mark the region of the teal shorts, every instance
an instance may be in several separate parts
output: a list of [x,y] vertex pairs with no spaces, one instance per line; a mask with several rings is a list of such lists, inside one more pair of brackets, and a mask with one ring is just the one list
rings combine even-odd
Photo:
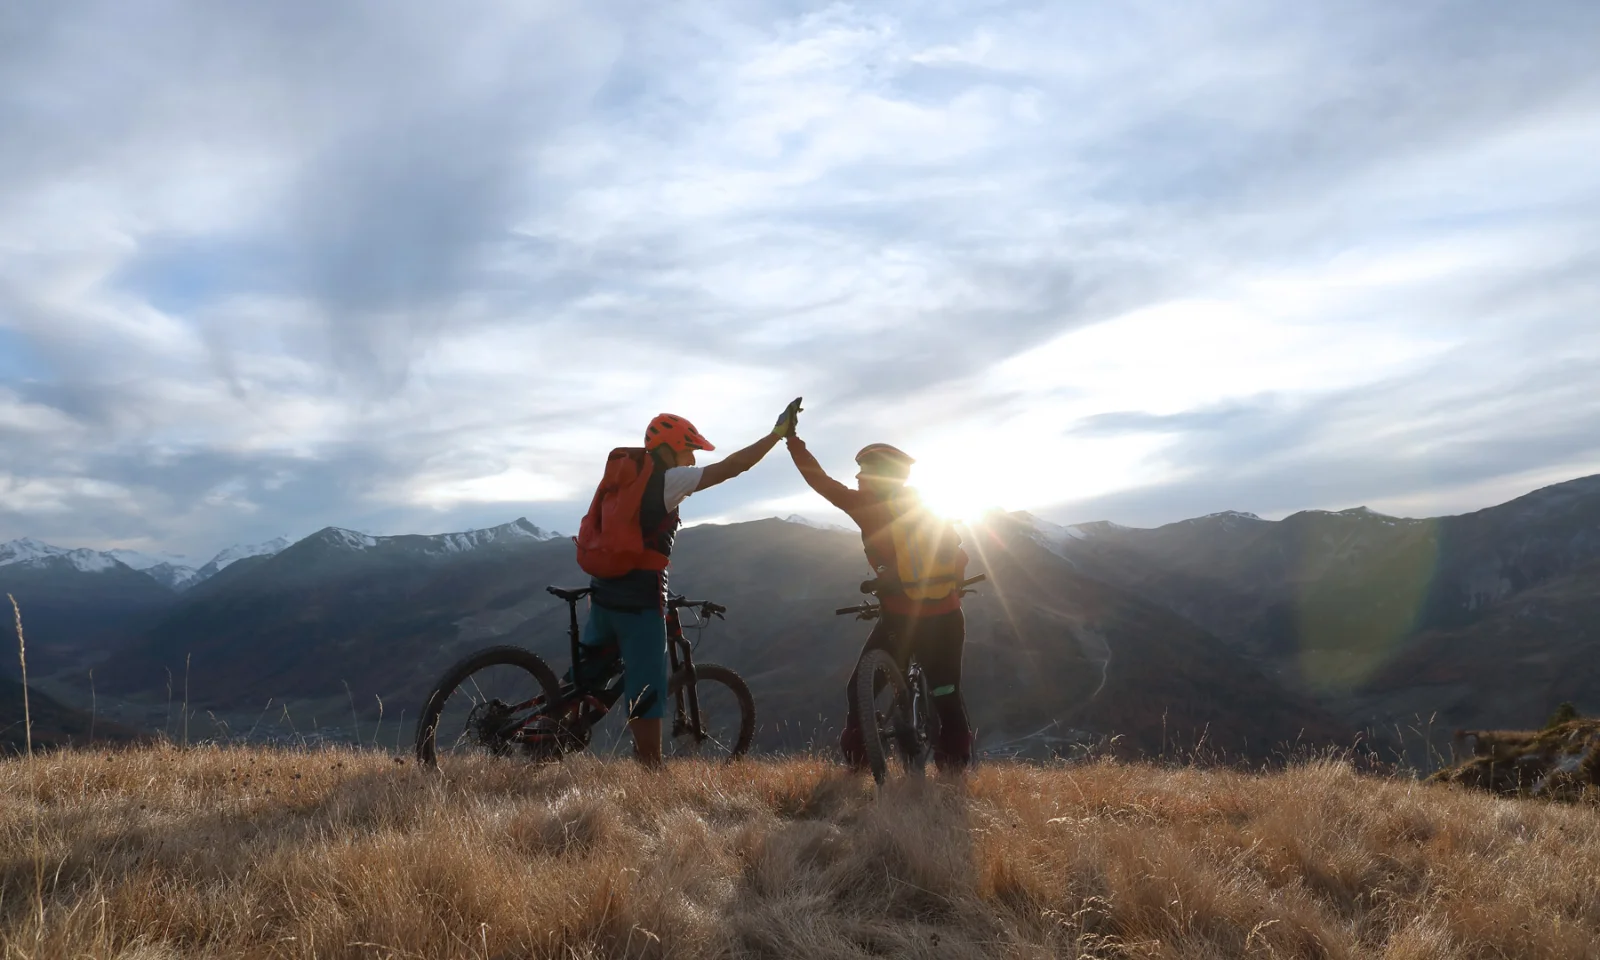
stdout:
[[618,646],[624,667],[625,708],[630,718],[657,719],[665,717],[668,683],[667,631],[663,615],[656,611],[626,612],[610,609],[591,603],[581,641],[585,646],[602,647],[614,641]]

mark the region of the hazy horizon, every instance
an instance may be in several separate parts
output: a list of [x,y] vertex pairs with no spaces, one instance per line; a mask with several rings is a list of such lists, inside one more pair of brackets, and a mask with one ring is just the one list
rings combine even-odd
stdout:
[[[855,528],[847,516],[820,501],[817,509],[796,511],[786,515],[698,518],[685,520],[684,529],[705,525],[723,525],[769,519],[789,520],[795,517],[812,523],[835,526],[853,533]],[[194,554],[171,553],[157,550],[140,552],[193,566],[200,566],[234,546],[258,546],[254,543],[229,543]],[[1212,513],[1235,512],[1253,514],[1262,520],[1279,521],[1297,512],[1310,511],[1334,512],[1361,508],[1374,509],[1366,504],[1353,504],[1341,507],[1309,507],[1268,515],[1245,509],[1230,508]],[[381,530],[345,527],[367,535],[381,537],[412,535],[433,536],[465,532],[472,528]],[[1379,509],[1374,512],[1399,519],[1430,519],[1466,513],[1499,505],[1535,491],[1531,489],[1502,500],[1451,512],[1421,515],[1393,514]],[[1040,519],[1063,526],[1069,526],[1105,522],[1105,518],[1087,519],[1063,519],[1031,511],[1010,511],[1031,513]],[[331,526],[344,526],[336,523],[294,533],[279,534],[292,544]],[[91,543],[53,543],[49,545],[69,549],[86,548],[107,551],[120,548]],[[1202,517],[1207,514],[1197,514],[1145,525],[1110,522],[1123,527],[1154,527]],[[534,525],[547,534],[559,534],[564,537],[576,534],[577,516],[569,528],[565,529]],[[518,516],[483,525],[489,527],[506,525],[527,517]],[[1555,483],[1600,478],[1599,474],[1569,478]],[[261,543],[277,539],[272,537]]]

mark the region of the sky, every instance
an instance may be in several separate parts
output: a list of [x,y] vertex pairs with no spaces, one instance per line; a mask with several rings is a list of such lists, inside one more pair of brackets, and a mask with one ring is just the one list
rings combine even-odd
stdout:
[[[726,454],[759,438],[792,396],[806,397],[801,432],[829,470],[848,479],[857,447],[885,439],[917,456],[916,483],[952,513],[999,505],[1066,522],[1106,519],[1141,527],[1231,508],[1278,518],[1299,509],[1357,506],[1417,517],[1477,509],[1600,467],[1600,4],[1585,2],[1081,2],[671,3],[383,0],[226,4],[205,0],[60,0],[0,6],[0,537],[206,556],[225,546],[338,525],[377,534],[443,532],[527,519],[573,533],[611,446],[637,444],[654,413],[686,415]],[[801,484],[781,446],[753,471],[687,502],[689,522],[789,515],[841,519]]]

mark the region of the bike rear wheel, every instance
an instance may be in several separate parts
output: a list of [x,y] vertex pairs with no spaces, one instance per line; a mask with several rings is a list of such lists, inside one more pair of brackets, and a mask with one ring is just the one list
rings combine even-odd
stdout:
[[472,653],[449,668],[429,696],[417,726],[415,750],[419,764],[435,769],[465,766],[485,758],[508,758],[542,760],[558,758],[565,749],[549,729],[542,740],[528,741],[526,721],[559,696],[559,682],[547,664],[534,653],[516,646],[495,646]]
[[855,680],[851,694],[853,707],[860,723],[865,750],[874,779],[881,785],[887,778],[890,756],[899,754],[909,770],[912,753],[904,748],[909,738],[915,738],[910,719],[910,692],[904,675],[895,660],[885,650],[869,650],[858,661]]
[[743,756],[750,749],[755,727],[755,710],[753,698],[744,680],[729,668],[713,663],[695,663],[694,668],[695,681],[692,687],[698,704],[699,726],[693,725],[689,712],[689,678],[687,669],[677,671],[669,681],[669,715],[663,741],[664,756],[728,761]]

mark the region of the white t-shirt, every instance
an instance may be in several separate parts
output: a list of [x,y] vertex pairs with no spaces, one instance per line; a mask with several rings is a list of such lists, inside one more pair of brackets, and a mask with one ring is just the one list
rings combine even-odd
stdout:
[[666,471],[663,483],[663,497],[665,508],[669,513],[675,509],[698,488],[702,477],[703,467],[673,467]]

